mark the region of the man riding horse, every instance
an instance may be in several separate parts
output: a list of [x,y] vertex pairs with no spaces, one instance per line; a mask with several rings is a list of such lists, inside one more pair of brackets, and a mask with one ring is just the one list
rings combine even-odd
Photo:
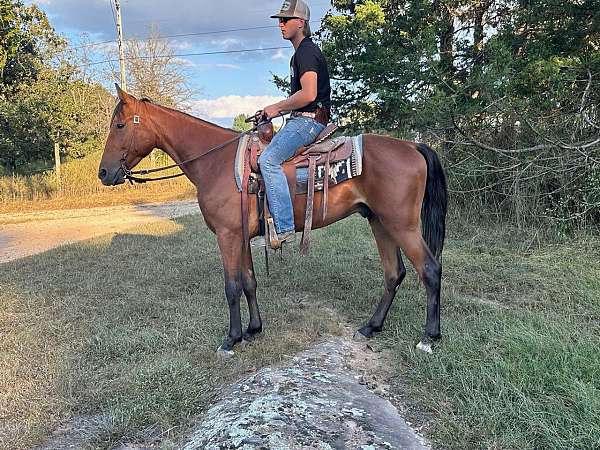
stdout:
[[[322,192],[314,193],[317,170],[310,170],[306,193],[297,192],[291,200],[279,164],[293,155],[299,146],[314,140],[326,121],[322,117],[329,106],[330,89],[324,59],[307,35],[308,9],[302,0],[285,2],[279,15],[283,37],[292,41],[296,49],[292,64],[292,96],[282,102],[266,107],[264,111],[269,119],[285,110],[296,111],[260,158],[263,173],[277,174],[267,178],[268,197],[277,220],[277,231],[289,239],[293,235],[294,223],[290,212],[297,211],[297,230],[325,227],[355,213],[367,218],[375,239],[383,267],[384,291],[371,317],[356,333],[356,339],[368,339],[381,331],[397,291],[407,272],[403,259],[407,257],[423,282],[427,295],[425,328],[417,348],[429,352],[441,337],[440,316],[440,293],[442,277],[441,257],[444,243],[447,206],[446,178],[438,154],[427,145],[375,134],[366,134],[349,139],[357,144],[351,148],[355,155],[354,175],[332,183],[327,168],[332,149],[326,151],[325,170],[321,170]],[[117,185],[129,180],[133,182],[157,181],[179,175],[150,178],[137,177],[179,167],[197,189],[198,204],[208,228],[215,233],[223,267],[225,295],[229,311],[229,330],[217,352],[224,357],[233,356],[235,344],[255,339],[264,330],[257,299],[257,285],[249,239],[262,234],[257,194],[248,195],[248,188],[237,184],[239,142],[251,135],[215,125],[182,112],[135,97],[117,87],[118,100],[97,174],[104,185]],[[132,170],[155,148],[163,149],[176,163],[159,169]],[[248,327],[243,331],[240,302],[243,293],[248,303]],[[313,169],[319,156],[309,150],[297,156],[309,160]],[[307,214],[304,225],[300,218],[315,205],[317,215]]]
[[[291,195],[281,164],[293,156],[299,147],[311,144],[328,123],[331,91],[329,74],[326,61],[320,49],[311,39],[309,6],[302,0],[285,0],[279,13],[274,14],[271,18],[278,18],[283,39],[290,40],[295,50],[290,62],[291,82],[291,96],[284,100],[265,107],[262,112],[266,119],[272,119],[283,112],[292,111],[291,115],[286,124],[274,137],[259,159],[259,164],[265,183],[268,202],[280,242],[292,242],[295,238],[295,228]],[[256,245],[265,245],[264,238],[259,237],[252,243]]]

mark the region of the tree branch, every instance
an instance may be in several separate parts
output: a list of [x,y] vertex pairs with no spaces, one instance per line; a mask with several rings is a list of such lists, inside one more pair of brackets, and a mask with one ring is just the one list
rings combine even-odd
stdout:
[[452,119],[453,124],[457,131],[474,144],[484,149],[501,153],[523,153],[532,152],[554,148],[561,148],[567,150],[581,150],[592,147],[600,143],[600,137],[599,137],[593,141],[587,142],[580,142],[569,145],[559,142],[553,141],[548,138],[541,136],[532,126],[527,119],[523,119],[532,129],[534,132],[547,141],[551,143],[550,145],[546,144],[540,144],[535,146],[516,149],[502,149],[485,144],[477,140],[468,134],[457,125],[454,115]]

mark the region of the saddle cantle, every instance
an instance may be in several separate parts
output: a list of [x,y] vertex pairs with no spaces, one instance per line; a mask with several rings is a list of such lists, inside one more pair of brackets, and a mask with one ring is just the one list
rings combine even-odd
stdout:
[[[323,191],[321,222],[325,221],[327,210],[329,187],[359,175],[362,171],[362,136],[329,138],[338,127],[330,123],[311,145],[299,148],[294,156],[281,165],[286,175],[292,199],[297,195],[307,194],[304,230],[301,245],[301,253],[307,254],[310,241],[310,234],[313,224],[314,191]],[[239,143],[234,172],[238,189],[242,194],[242,214],[245,240],[247,241],[248,225],[248,194],[258,194],[259,200],[264,198],[264,184],[257,161],[260,155],[268,145],[272,137],[272,129],[259,128],[257,132],[243,136]],[[266,232],[264,223],[268,221],[268,209],[259,202],[259,216],[264,211],[266,218],[259,218],[260,234],[275,236],[271,241],[271,248],[279,248],[276,234]]]

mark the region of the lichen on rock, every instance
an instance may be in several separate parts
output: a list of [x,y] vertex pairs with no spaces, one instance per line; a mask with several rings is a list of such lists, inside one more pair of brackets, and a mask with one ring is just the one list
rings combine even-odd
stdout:
[[183,446],[185,450],[212,450],[231,449],[254,450],[286,450],[309,449],[330,450],[353,449],[361,450],[398,449],[420,450],[429,448],[422,437],[409,427],[398,411],[390,402],[371,391],[350,368],[349,359],[358,344],[337,337],[295,357],[288,366],[277,368],[265,368],[232,386],[218,403],[206,412],[193,433]]

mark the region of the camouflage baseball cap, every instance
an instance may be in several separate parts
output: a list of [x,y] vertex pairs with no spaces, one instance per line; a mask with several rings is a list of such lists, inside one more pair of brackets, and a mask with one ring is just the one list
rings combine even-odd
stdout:
[[302,0],[285,0],[279,12],[271,16],[271,18],[299,18],[308,21],[310,20],[310,10],[307,4]]

